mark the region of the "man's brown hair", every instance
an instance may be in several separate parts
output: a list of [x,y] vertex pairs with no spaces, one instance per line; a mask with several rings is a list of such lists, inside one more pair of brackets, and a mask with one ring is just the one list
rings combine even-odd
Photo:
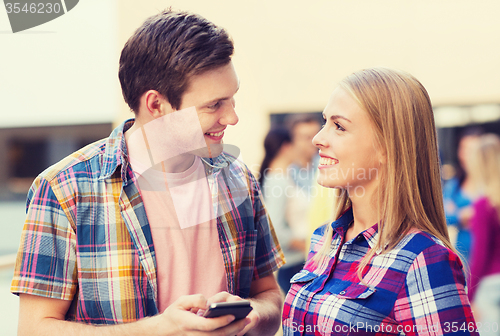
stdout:
[[218,27],[204,18],[196,14],[185,12],[175,12],[169,9],[147,19],[135,32],[129,39],[121,52],[119,72],[119,77],[125,101],[136,114],[140,104],[140,98],[147,90],[155,90],[165,97],[174,109],[180,109],[182,97],[187,88],[191,77],[227,64],[230,62],[234,47],[231,39],[223,28]]

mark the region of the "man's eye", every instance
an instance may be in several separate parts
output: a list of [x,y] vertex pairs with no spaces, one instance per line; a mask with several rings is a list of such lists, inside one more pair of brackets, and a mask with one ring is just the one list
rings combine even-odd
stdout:
[[220,101],[214,104],[207,107],[209,108],[212,109],[217,109],[220,105],[221,104]]

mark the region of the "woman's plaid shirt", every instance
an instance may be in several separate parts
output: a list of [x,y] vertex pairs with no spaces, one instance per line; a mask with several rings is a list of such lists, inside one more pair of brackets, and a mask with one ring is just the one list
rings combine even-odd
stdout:
[[328,258],[316,267],[310,260],[319,250],[323,241],[324,226],[316,230],[312,238],[311,252],[303,270],[292,278],[292,286],[286,298],[283,316],[283,328],[285,336],[296,335],[441,335],[445,334],[464,335],[478,335],[466,292],[464,275],[461,262],[457,255],[442,245],[440,241],[424,232],[416,231],[404,237],[394,249],[387,253],[375,254],[363,273],[365,285],[361,283],[357,275],[358,265],[363,256],[376,245],[378,237],[377,224],[346,243],[343,237],[353,218],[351,208],[336,221],[331,224],[334,234]]

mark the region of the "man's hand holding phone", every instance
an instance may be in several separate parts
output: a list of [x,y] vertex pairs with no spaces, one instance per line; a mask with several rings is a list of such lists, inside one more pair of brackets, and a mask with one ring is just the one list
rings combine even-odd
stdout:
[[[228,313],[236,318],[239,316],[234,316],[248,312],[246,317],[242,318],[246,324],[245,328],[236,335],[238,336],[242,336],[246,334],[249,330],[256,326],[260,319],[258,313],[252,309],[251,302],[234,295],[232,295],[226,292],[221,292],[209,298],[209,302],[216,303],[225,303],[229,304],[231,303],[235,303],[240,306],[234,310],[233,313]],[[236,320],[232,323],[237,323],[242,320]],[[248,303],[250,303],[250,309],[247,307]],[[221,306],[225,309],[224,305]],[[238,302],[244,302],[239,304]],[[208,314],[208,311],[204,313]],[[222,311],[221,309],[218,310]]]
[[214,334],[215,335],[225,335],[232,336],[236,334],[244,335],[251,320],[243,319],[236,322],[234,316],[230,314],[222,316],[210,318],[206,318],[197,314],[199,312],[203,310],[209,311],[209,301],[202,295],[190,295],[186,296],[182,296],[171,305],[161,314],[150,320],[164,320],[160,324],[162,330],[167,325],[168,329],[165,335],[189,335],[194,334],[198,335],[201,330],[208,335]]

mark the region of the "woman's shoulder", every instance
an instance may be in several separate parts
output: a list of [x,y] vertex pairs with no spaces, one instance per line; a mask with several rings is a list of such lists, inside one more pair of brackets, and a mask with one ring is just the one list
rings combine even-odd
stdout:
[[451,261],[460,261],[458,255],[447,247],[440,239],[427,232],[415,229],[408,234],[399,242],[395,248],[396,250],[403,251],[413,256],[411,262],[413,263],[417,257],[428,259],[428,258],[435,259],[447,259]]

